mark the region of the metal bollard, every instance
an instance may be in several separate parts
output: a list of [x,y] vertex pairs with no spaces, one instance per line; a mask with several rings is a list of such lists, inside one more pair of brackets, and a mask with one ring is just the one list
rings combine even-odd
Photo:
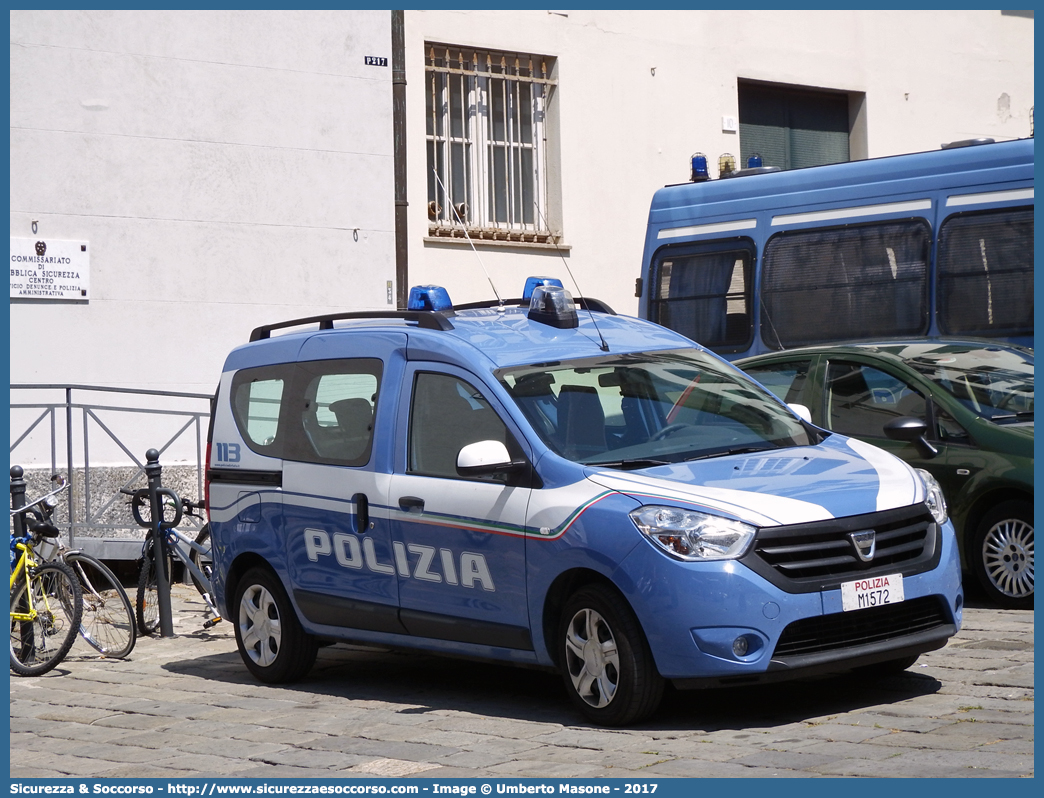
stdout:
[[162,525],[163,519],[163,506],[159,491],[162,486],[161,474],[162,468],[159,463],[159,452],[153,448],[146,451],[146,461],[145,472],[147,476],[152,524],[154,562],[156,571],[160,633],[162,637],[174,637],[173,631],[170,589],[170,575],[167,571],[167,546],[165,532]]

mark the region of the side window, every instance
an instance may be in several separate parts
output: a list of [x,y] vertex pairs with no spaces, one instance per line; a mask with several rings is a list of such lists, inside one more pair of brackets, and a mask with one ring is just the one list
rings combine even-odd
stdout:
[[949,217],[941,226],[937,253],[938,287],[937,311],[940,330],[945,334],[994,336],[1032,333],[1034,322],[1034,213],[1032,208],[1017,208]]
[[810,364],[809,360],[781,363],[773,363],[746,368],[743,370],[764,386],[781,400],[788,403],[799,402],[807,381]]
[[718,352],[738,352],[750,342],[752,333],[751,297],[754,244],[747,239],[741,241],[711,242],[666,248],[657,253],[651,267],[651,319]]
[[283,446],[283,436],[280,429],[281,409],[293,369],[291,363],[241,370],[234,376],[231,387],[231,394],[233,415],[240,433],[252,451],[268,456],[280,457]]
[[378,359],[348,359],[297,363],[288,423],[291,432],[288,436],[286,458],[296,460],[354,466],[365,465],[369,460],[372,447],[373,425],[383,363]]
[[862,364],[843,362],[830,362],[828,370],[827,381],[828,420],[830,429],[843,434],[862,437],[884,437],[883,426],[895,418],[909,416],[926,419],[926,403],[924,397],[901,380],[881,370]]
[[928,262],[932,231],[923,219],[778,233],[770,238],[764,250],[761,289],[761,337],[770,348],[777,349],[825,341],[885,336],[922,335],[928,331]]
[[937,439],[944,442],[967,444],[971,442],[967,431],[953,417],[937,404],[933,402],[933,407],[936,426]]
[[457,455],[464,446],[483,440],[495,440],[505,443],[514,456],[518,448],[505,425],[481,393],[467,382],[450,375],[422,372],[415,377],[410,418],[408,471],[416,474],[461,479],[456,470]]

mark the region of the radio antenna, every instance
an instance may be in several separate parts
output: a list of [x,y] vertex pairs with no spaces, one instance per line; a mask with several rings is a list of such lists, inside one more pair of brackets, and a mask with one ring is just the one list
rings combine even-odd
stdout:
[[483,263],[481,258],[456,208],[450,199],[445,186],[438,175],[437,169],[433,167],[433,171],[436,180],[442,189],[447,203],[457,221],[460,225],[474,253],[475,254],[499,304],[503,306],[504,302],[497,291],[493,282]]
[[[577,291],[579,297],[583,298],[583,292],[571,270],[570,266],[557,242],[550,234],[550,226],[539,205],[535,205],[538,213],[545,227],[549,232],[549,239],[562,260],[567,272]],[[586,301],[584,303],[589,314],[594,328],[599,337],[599,348],[604,352],[609,352],[609,346],[602,335],[595,319],[595,315]]]

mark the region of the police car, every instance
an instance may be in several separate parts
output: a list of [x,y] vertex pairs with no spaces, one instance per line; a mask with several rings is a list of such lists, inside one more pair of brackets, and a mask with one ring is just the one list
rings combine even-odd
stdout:
[[341,313],[265,325],[228,356],[216,395],[208,439],[207,500],[213,541],[214,589],[247,668],[262,682],[288,682],[307,675],[320,644],[337,641],[418,649],[558,669],[573,703],[591,722],[629,725],[655,712],[667,680],[684,689],[754,683],[835,671],[886,672],[909,667],[919,654],[941,647],[960,627],[963,603],[957,549],[942,494],[931,476],[868,444],[819,429],[731,365],[671,330],[614,312],[598,300],[574,298],[552,278],[529,278],[522,298],[453,307],[444,288],[413,288],[407,311]]

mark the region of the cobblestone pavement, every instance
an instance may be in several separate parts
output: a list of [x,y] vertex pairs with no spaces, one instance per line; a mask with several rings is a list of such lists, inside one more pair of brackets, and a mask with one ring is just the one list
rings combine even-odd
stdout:
[[894,776],[899,777],[1027,777],[1033,775],[1033,613],[970,606],[963,630],[945,649],[927,654],[908,672],[869,684],[851,676],[744,689],[669,693],[654,720],[633,729],[603,729],[587,725],[572,711],[557,675],[425,655],[334,647],[322,649],[314,672],[300,684],[278,687],[255,683],[241,663],[229,623],[200,632],[203,605],[189,587],[175,589],[175,639],[142,638],[128,661],[100,660],[80,643],[57,670],[38,678],[11,678],[11,777],[377,777],[621,777],[647,780],[672,777]]

